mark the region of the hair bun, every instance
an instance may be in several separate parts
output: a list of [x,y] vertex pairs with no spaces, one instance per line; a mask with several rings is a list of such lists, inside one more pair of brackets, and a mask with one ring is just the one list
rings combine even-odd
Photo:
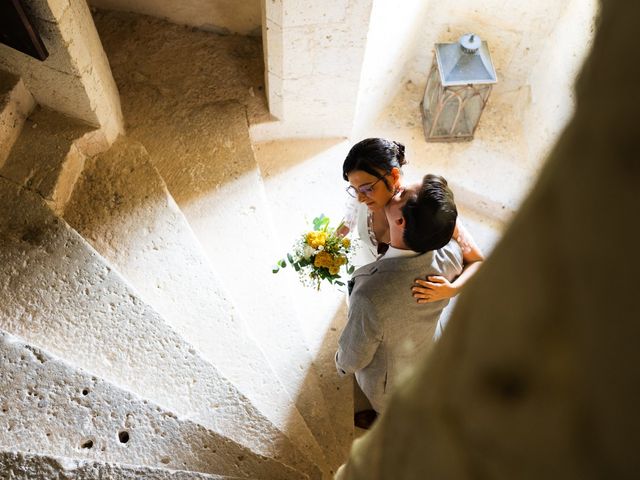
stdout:
[[400,166],[404,165],[407,163],[405,159],[405,147],[406,146],[396,141],[391,142],[395,145],[397,152],[397,159]]

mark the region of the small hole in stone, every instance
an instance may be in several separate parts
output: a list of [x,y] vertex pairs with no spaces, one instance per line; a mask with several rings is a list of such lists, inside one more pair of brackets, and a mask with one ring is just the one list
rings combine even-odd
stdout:
[[119,441],[124,444],[128,442],[130,438],[129,433],[126,431],[120,431],[118,435]]
[[85,389],[82,390],[82,395],[87,396],[89,394],[89,390],[85,388]]
[[244,455],[240,455],[237,457],[238,461],[243,461],[245,459]]
[[93,446],[93,442],[92,440],[88,440],[84,442],[83,442],[81,446],[83,448],[87,449],[91,449]]
[[161,463],[165,464],[169,464],[171,461],[171,459],[167,457],[163,457],[162,459],[161,457]]

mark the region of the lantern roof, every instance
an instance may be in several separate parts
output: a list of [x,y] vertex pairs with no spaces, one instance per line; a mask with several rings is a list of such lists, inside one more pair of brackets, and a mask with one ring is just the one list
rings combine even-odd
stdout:
[[442,86],[450,86],[472,84],[491,84],[497,82],[497,76],[489,52],[487,42],[481,40],[476,34],[467,34],[462,36],[457,43],[439,43],[435,44],[436,57]]

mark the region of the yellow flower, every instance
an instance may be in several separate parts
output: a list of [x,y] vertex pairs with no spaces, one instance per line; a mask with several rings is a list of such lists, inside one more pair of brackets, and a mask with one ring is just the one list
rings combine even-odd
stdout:
[[332,263],[332,258],[331,256],[328,252],[324,251],[320,251],[316,256],[314,262],[314,266],[319,267],[324,267],[328,268],[330,267]]
[[347,263],[347,258],[344,256],[339,256],[336,260],[339,266],[343,265]]
[[307,233],[306,239],[306,243],[314,249],[320,246],[324,246],[326,241],[326,232],[322,231],[314,231]]
[[343,238],[342,240],[342,244],[344,248],[348,249],[350,247],[351,243],[349,239],[347,238]]
[[337,274],[339,271],[339,267],[335,266],[331,266],[329,269],[329,272],[333,275]]

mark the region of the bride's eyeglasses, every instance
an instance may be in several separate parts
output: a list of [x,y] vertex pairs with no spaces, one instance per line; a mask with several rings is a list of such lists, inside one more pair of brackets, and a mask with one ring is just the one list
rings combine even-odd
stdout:
[[359,193],[360,194],[370,197],[373,192],[375,185],[382,180],[383,180],[384,176],[378,178],[378,180],[370,184],[364,184],[358,187],[351,186],[351,185],[346,188],[346,192],[353,198],[357,198]]

